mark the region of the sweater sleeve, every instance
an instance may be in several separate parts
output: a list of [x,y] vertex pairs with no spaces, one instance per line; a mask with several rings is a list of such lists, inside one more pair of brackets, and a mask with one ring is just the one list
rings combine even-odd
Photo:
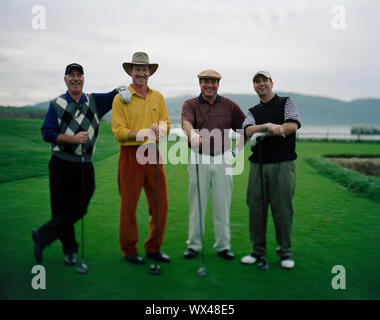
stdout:
[[92,95],[95,101],[95,103],[99,119],[101,119],[105,114],[111,110],[114,98],[118,92],[115,88],[113,91],[106,93],[93,93]]
[[58,122],[57,114],[54,108],[51,103],[50,103],[47,114],[46,114],[41,130],[43,138],[44,141],[52,143],[56,143],[57,137],[58,136],[60,132]]

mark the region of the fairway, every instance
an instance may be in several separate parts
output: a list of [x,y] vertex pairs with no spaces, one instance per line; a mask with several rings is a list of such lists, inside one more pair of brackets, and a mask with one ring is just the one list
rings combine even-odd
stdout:
[[[297,179],[294,203],[295,211],[292,241],[296,267],[292,270],[281,269],[275,250],[276,244],[272,218],[269,214],[267,241],[269,268],[267,272],[260,271],[254,266],[245,266],[240,263],[241,257],[249,253],[251,248],[248,230],[248,209],[246,205],[246,191],[249,167],[248,157],[250,153],[247,145],[244,154],[244,172],[234,177],[234,185],[231,208],[231,240],[236,259],[228,262],[217,256],[213,246],[214,239],[211,201],[208,205],[206,217],[205,256],[209,276],[200,279],[195,273],[201,265],[201,256],[188,261],[183,258],[188,228],[188,203],[187,198],[188,178],[186,165],[165,165],[169,196],[169,213],[162,250],[172,258],[171,264],[161,264],[162,276],[149,275],[148,266],[131,265],[124,260],[118,243],[119,213],[119,198],[117,186],[118,145],[113,139],[109,124],[101,124],[94,164],[96,181],[96,189],[85,218],[86,263],[89,267],[89,275],[77,275],[75,268],[64,265],[61,244],[57,241],[44,250],[44,265],[46,269],[46,290],[34,290],[30,284],[34,275],[30,272],[35,264],[31,230],[45,223],[50,217],[48,162],[50,155],[47,144],[43,142],[39,130],[41,121],[32,120],[4,121],[0,123],[7,128],[0,130],[1,195],[0,214],[0,297],[10,299],[237,299],[380,299],[380,232],[380,203],[356,195],[319,173],[303,160],[311,155],[336,154],[380,154],[380,145],[371,143],[297,142]],[[139,252],[145,257],[143,243],[147,237],[149,216],[145,196],[142,191],[137,213],[139,229]],[[334,265],[342,265],[346,271],[346,290],[333,290],[331,283],[335,275],[331,272]],[[80,224],[76,223],[77,240],[80,241]]]

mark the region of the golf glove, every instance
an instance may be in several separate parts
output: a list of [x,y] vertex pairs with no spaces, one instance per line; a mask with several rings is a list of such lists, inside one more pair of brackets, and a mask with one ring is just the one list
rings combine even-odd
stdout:
[[224,159],[226,163],[227,164],[231,165],[235,162],[236,158],[240,152],[239,151],[237,147],[236,148],[229,150],[224,153]]
[[132,95],[127,86],[119,86],[117,89],[119,92],[120,97],[122,101],[124,104],[128,104],[132,98]]

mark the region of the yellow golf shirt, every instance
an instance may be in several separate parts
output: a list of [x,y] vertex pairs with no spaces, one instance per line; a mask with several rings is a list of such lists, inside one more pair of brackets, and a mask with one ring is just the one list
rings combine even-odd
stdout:
[[128,133],[132,130],[137,131],[150,128],[153,123],[159,124],[161,129],[167,129],[163,132],[167,135],[170,129],[170,120],[163,95],[159,92],[148,87],[148,92],[145,99],[138,95],[131,85],[128,88],[132,94],[132,97],[128,105],[122,102],[119,93],[114,98],[112,108],[112,130],[116,139],[121,145],[126,146],[140,145],[147,141],[147,137],[144,141],[128,141]]

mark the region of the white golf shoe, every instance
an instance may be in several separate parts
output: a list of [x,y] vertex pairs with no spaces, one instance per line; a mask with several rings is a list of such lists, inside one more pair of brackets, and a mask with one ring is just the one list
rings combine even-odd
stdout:
[[286,269],[290,269],[294,268],[295,264],[294,260],[292,258],[288,257],[283,257],[285,258],[281,258],[280,264],[282,268]]
[[257,259],[256,255],[255,257],[252,253],[250,254],[245,256],[241,259],[241,263],[243,264],[247,264],[247,265],[256,263],[258,259]]

